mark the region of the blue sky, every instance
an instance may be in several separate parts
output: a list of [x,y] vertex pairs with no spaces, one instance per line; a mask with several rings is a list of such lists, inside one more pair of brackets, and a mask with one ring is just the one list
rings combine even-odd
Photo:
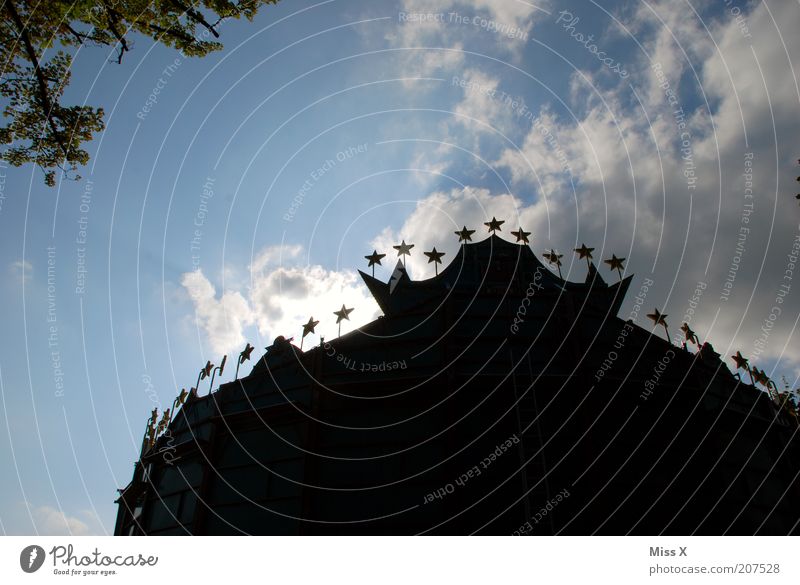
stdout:
[[[373,248],[390,253],[377,274],[387,279],[400,238],[416,245],[408,267],[413,278],[433,276],[421,252],[435,246],[453,258],[461,225],[479,229],[492,215],[530,231],[536,254],[553,247],[565,254],[565,277],[582,281],[586,266],[566,252],[586,241],[598,259],[622,255],[635,277],[624,313],[646,277],[654,281],[644,306],[667,312],[673,333],[687,316],[696,332],[725,356],[740,350],[779,381],[784,374],[795,389],[800,366],[797,338],[800,286],[789,258],[800,245],[800,208],[794,198],[800,153],[800,96],[795,70],[800,54],[800,6],[789,2],[526,2],[510,0],[288,1],[264,8],[254,22],[225,22],[221,29],[224,51],[193,60],[140,37],[119,66],[103,48],[85,47],[78,52],[65,102],[103,106],[108,128],[88,146],[92,156],[80,179],[47,189],[37,168],[4,168],[0,204],[0,298],[2,302],[0,456],[0,530],[8,534],[104,533],[113,530],[115,490],[128,482],[152,405],[169,406],[181,388],[193,386],[200,366],[253,342],[259,352],[277,335],[298,335],[309,315],[321,319],[320,334],[335,335],[334,309],[355,306],[348,328],[368,322],[379,312],[355,274]],[[699,282],[703,285],[696,309],[689,304]]]

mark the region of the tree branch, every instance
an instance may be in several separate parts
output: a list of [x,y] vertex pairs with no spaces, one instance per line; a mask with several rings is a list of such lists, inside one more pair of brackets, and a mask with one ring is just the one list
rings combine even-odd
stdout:
[[183,40],[189,43],[197,43],[196,39],[190,35],[183,32],[179,29],[178,30],[172,29],[167,29],[157,25],[148,22],[147,26],[152,30],[163,35],[170,37],[175,37]]
[[83,43],[88,40],[93,42],[102,43],[102,40],[95,36],[90,34],[81,32],[76,30],[68,23],[63,24],[64,29],[76,39],[79,43]]
[[108,17],[109,29],[117,40],[120,46],[117,60],[117,64],[121,64],[124,55],[129,49],[127,42],[123,34],[118,31],[119,22],[116,11],[111,7],[108,4],[105,0],[102,3]]
[[70,154],[57,127],[53,118],[53,106],[51,102],[47,83],[41,69],[36,52],[26,31],[24,25],[12,0],[5,0],[4,5],[7,11],[17,28],[17,32],[25,48],[28,57],[33,66],[38,88],[39,98],[41,100],[46,119],[56,141],[63,152],[66,160]]
[[219,34],[214,27],[216,25],[212,25],[206,21],[202,14],[190,5],[189,7],[179,0],[171,0],[173,4],[180,8],[182,10],[193,20],[203,26],[213,34],[215,38],[219,38]]

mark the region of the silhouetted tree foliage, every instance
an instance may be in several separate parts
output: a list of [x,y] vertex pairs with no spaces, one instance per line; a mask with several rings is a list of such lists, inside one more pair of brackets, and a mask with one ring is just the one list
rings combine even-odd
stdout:
[[2,26],[0,30],[0,94],[4,99],[4,124],[0,130],[0,144],[10,145],[0,153],[0,157],[16,167],[31,162],[43,168],[46,185],[54,185],[56,169],[61,169],[68,178],[79,178],[75,173],[77,166],[87,163],[89,155],[82,147],[95,133],[104,129],[103,109],[90,106],[65,105],[60,102],[70,80],[73,48],[85,44],[116,47],[116,63],[121,63],[125,54],[132,49],[131,33],[139,33],[175,49],[188,56],[203,56],[220,48],[218,26],[224,19],[244,17],[251,21],[263,4],[275,4],[278,0],[247,0],[239,2],[221,0],[2,0]]

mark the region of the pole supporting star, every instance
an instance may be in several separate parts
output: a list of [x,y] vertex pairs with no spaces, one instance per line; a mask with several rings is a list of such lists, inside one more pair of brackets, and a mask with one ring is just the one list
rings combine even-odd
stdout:
[[431,252],[423,252],[428,258],[428,262],[429,264],[433,262],[435,266],[437,277],[438,275],[438,264],[442,263],[441,258],[446,254],[443,252],[438,252],[434,246]]
[[520,226],[518,231],[514,231],[510,232],[514,237],[515,235],[517,243],[521,242],[525,244],[529,244],[529,240],[528,236],[532,233],[530,232],[525,232]]
[[465,225],[462,230],[453,232],[459,237],[459,243],[464,242],[471,242],[471,236],[476,230],[469,230]]
[[344,319],[349,321],[349,314],[355,309],[351,308],[348,309],[343,303],[341,310],[335,311],[333,312],[337,317],[338,333],[340,337],[341,334],[341,323]]
[[502,220],[498,220],[493,216],[492,220],[488,222],[484,222],[484,225],[487,226],[489,233],[493,233],[497,231],[502,231],[500,226],[506,221]]

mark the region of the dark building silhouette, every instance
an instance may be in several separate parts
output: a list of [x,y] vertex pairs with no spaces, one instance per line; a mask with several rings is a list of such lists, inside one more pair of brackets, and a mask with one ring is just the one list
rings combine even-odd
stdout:
[[591,263],[585,283],[566,282],[544,267],[529,248],[492,236],[478,243],[464,244],[453,261],[435,278],[413,282],[402,270],[390,284],[361,273],[385,315],[360,329],[302,352],[289,341],[278,339],[246,377],[222,385],[208,396],[191,395],[153,446],[145,445],[130,484],[121,491],[115,534],[512,534],[785,534],[797,531],[800,459],[797,422],[766,394],[732,373],[708,343],[698,353],[672,344],[618,315],[633,277],[608,285]]

